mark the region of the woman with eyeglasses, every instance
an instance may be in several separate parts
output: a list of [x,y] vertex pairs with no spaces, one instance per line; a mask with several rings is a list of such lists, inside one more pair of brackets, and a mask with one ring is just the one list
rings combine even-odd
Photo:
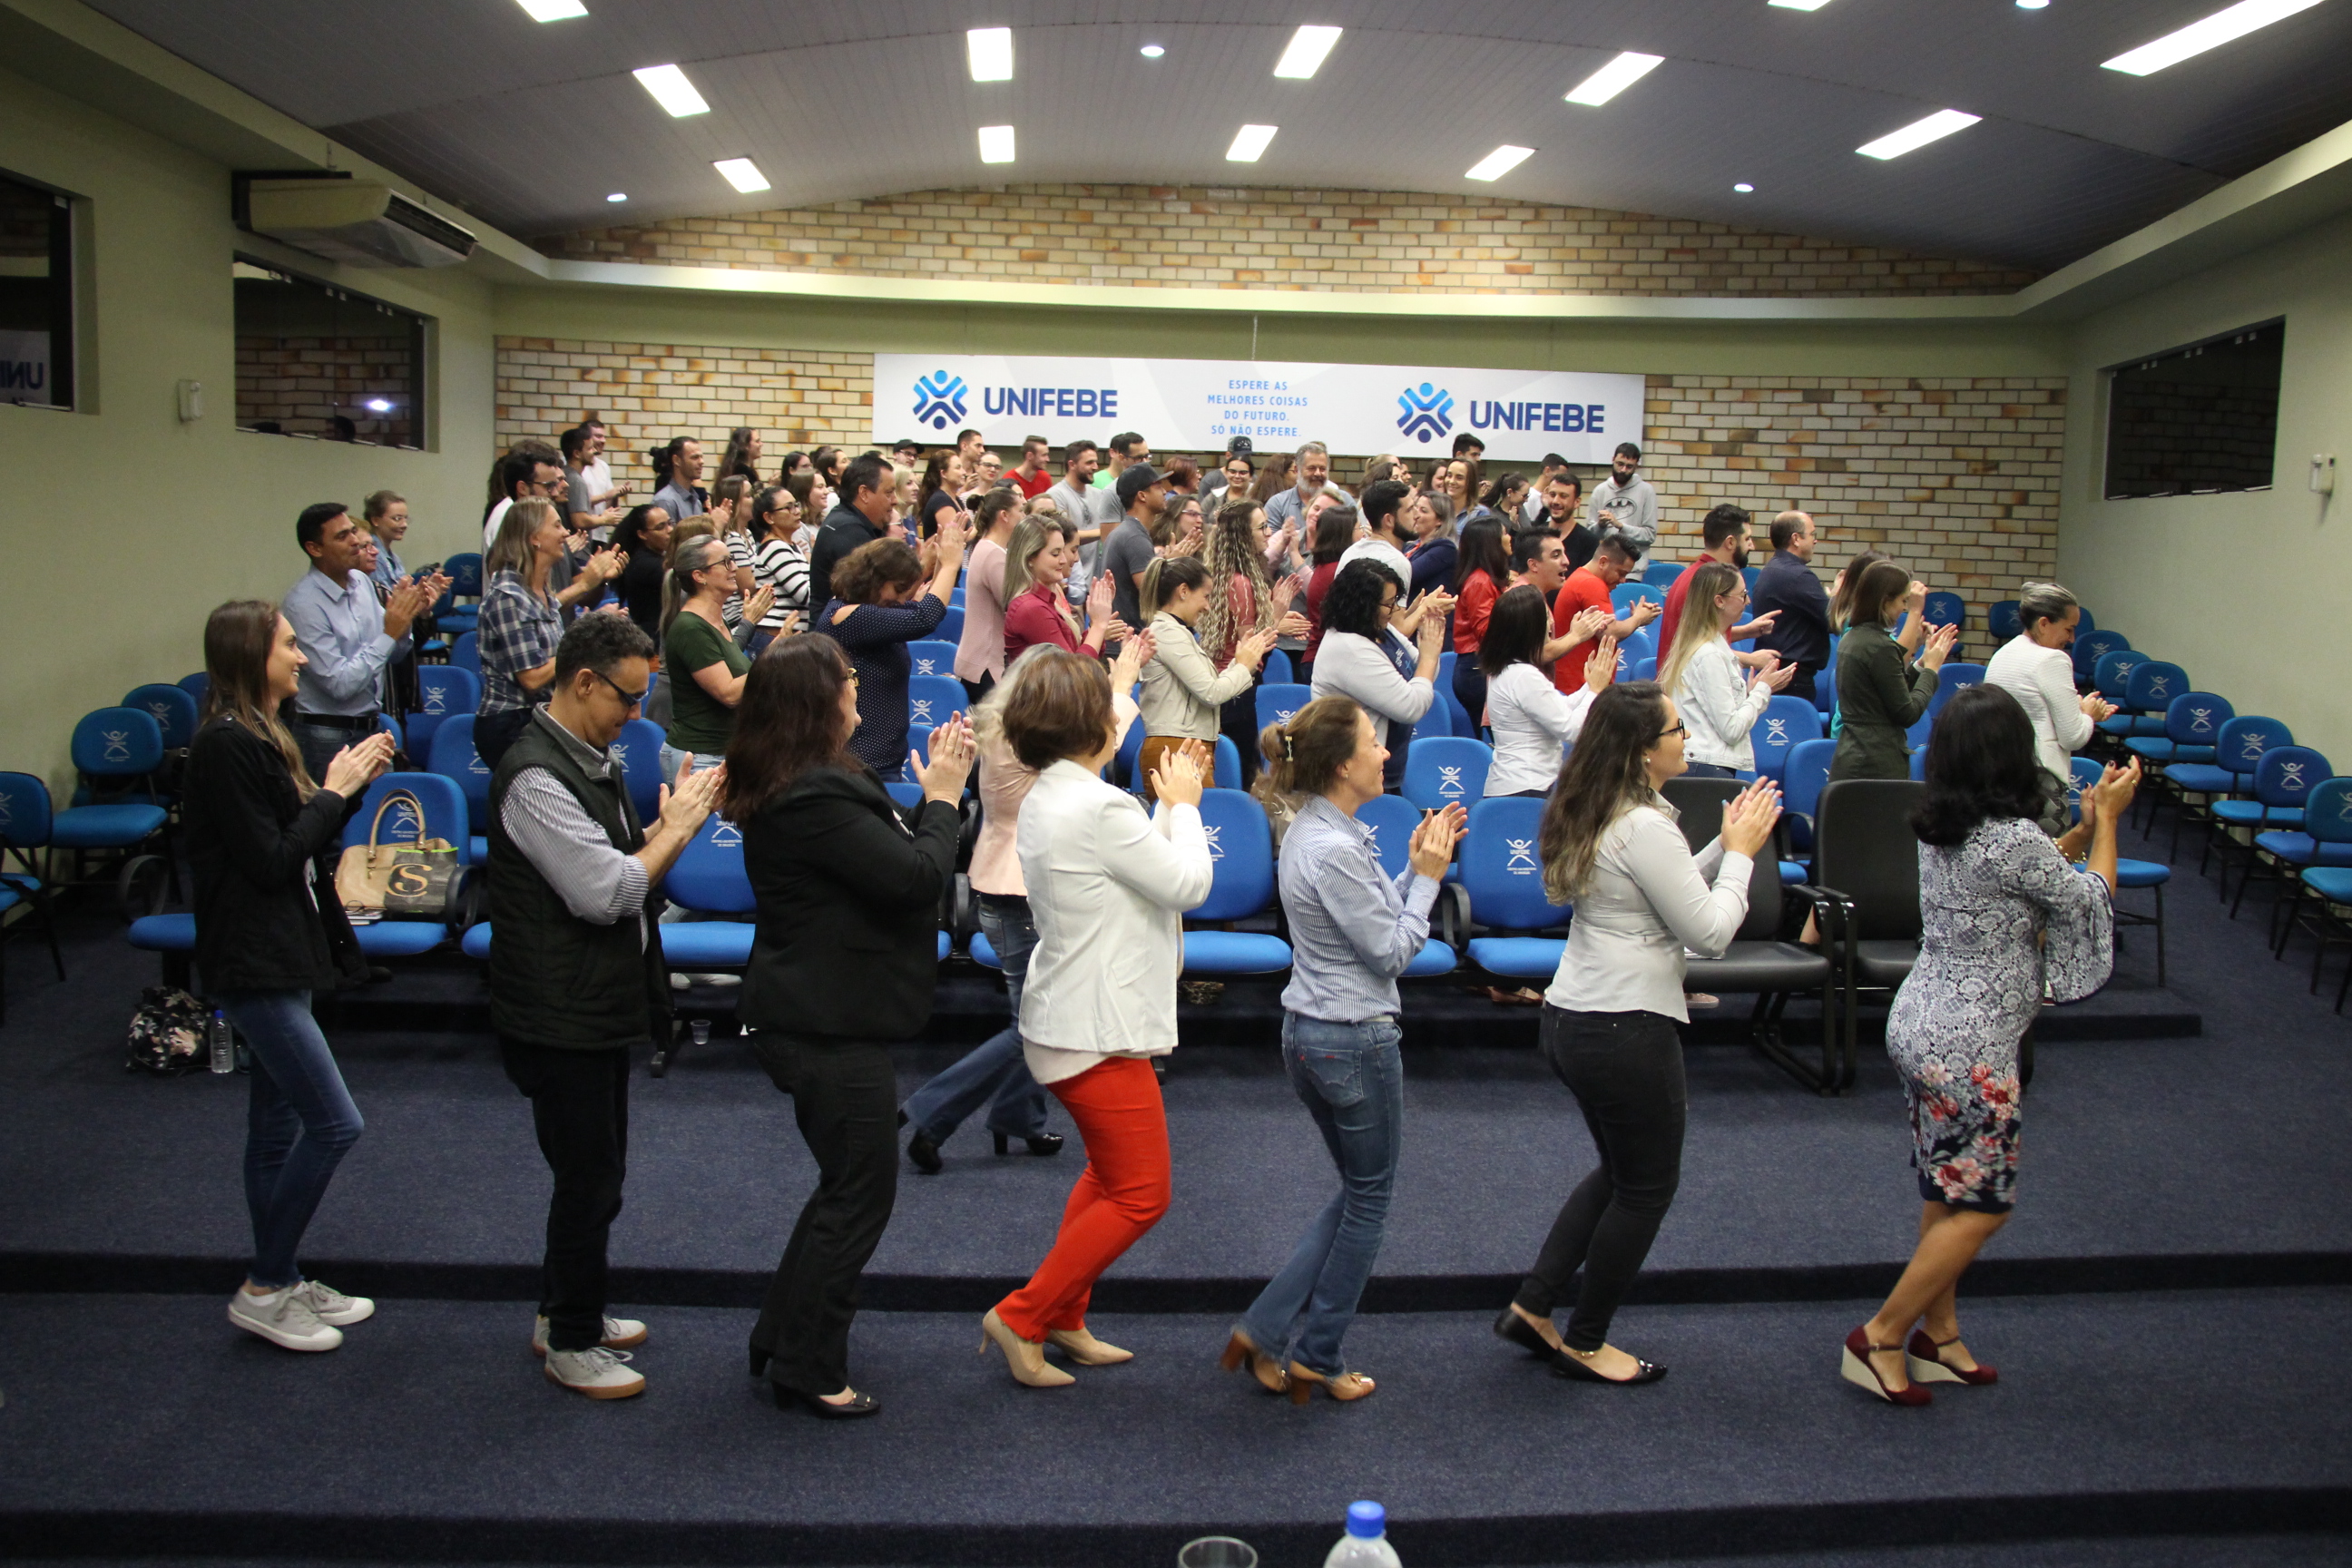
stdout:
[[[1435,695],[1433,683],[1445,637],[1444,614],[1407,612],[1415,661],[1410,677],[1401,672],[1388,651],[1404,587],[1385,565],[1362,558],[1340,568],[1323,604],[1324,636],[1313,668],[1312,696],[1348,696],[1371,714],[1378,742],[1386,748],[1392,725],[1405,732],[1426,713]],[[1391,777],[1401,776],[1401,760]],[[1402,754],[1402,742],[1391,752]]]
[[[1687,1099],[1678,1025],[1688,1021],[1683,989],[1685,950],[1707,957],[1721,955],[1745,919],[1753,858],[1764,849],[1780,812],[1778,788],[1761,779],[1725,806],[1720,837],[1694,855],[1661,788],[1685,771],[1685,728],[1674,704],[1654,681],[1612,686],[1592,702],[1575,748],[1543,812],[1538,843],[1547,897],[1577,911],[1542,1011],[1539,1041],[1545,1058],[1575,1097],[1601,1160],[1560,1207],[1534,1266],[1494,1326],[1496,1333],[1530,1351],[1559,1377],[1607,1384],[1654,1383],[1666,1372],[1608,1342],[1614,1313],[1645,1258],[1678,1184]],[[1581,1271],[1564,1335],[1550,1315]]]
[[[674,542],[662,637],[666,689],[670,692],[671,714],[661,755],[664,782],[674,785],[688,754],[707,763],[723,760],[731,739],[734,717],[751,663],[727,627],[724,609],[736,590],[735,566],[727,547],[716,537],[705,534]],[[759,588],[749,601],[756,617],[765,614],[771,591]]]
[[751,637],[749,651],[755,658],[772,641],[794,632],[808,609],[809,574],[806,552],[802,541],[804,513],[800,500],[787,489],[772,488],[761,490],[751,504],[751,531],[760,541],[753,559],[757,584],[772,592],[771,605]]

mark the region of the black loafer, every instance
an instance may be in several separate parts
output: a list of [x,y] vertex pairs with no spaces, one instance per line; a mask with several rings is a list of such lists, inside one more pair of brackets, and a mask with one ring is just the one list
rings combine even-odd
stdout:
[[1493,1325],[1493,1331],[1498,1336],[1527,1350],[1535,1359],[1549,1363],[1556,1363],[1565,1358],[1543,1338],[1536,1328],[1523,1318],[1511,1307],[1507,1305]]
[[831,1420],[856,1419],[878,1414],[879,1404],[870,1393],[859,1393],[847,1402],[839,1404],[832,1403],[817,1395],[772,1382],[770,1386],[778,1408],[785,1409],[796,1405],[803,1406],[821,1418]]
[[928,1135],[919,1130],[910,1139],[907,1148],[908,1157],[920,1173],[931,1175],[940,1174],[943,1167],[938,1146]]
[[[1058,1154],[1064,1145],[1065,1140],[1061,1135],[1048,1133],[1032,1136],[1024,1135],[1023,1140],[1030,1155],[1037,1157],[1048,1157]],[[999,1156],[1005,1156],[1009,1152],[1011,1134],[992,1131],[994,1152]]]
[[1654,1383],[1666,1376],[1667,1367],[1654,1364],[1636,1357],[1638,1370],[1634,1375],[1622,1379],[1606,1377],[1594,1371],[1576,1355],[1564,1353],[1555,1359],[1551,1367],[1553,1375],[1568,1379],[1586,1381],[1613,1385],[1630,1385]]

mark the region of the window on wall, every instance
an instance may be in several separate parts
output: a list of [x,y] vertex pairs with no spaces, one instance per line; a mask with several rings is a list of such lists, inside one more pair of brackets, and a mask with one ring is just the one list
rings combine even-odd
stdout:
[[245,258],[235,262],[236,420],[238,428],[263,433],[415,448],[423,447],[426,318],[357,293],[314,281]]
[[2105,495],[2109,500],[2268,489],[2272,484],[2284,342],[2284,321],[2273,321],[2110,370]]
[[60,407],[73,406],[74,382],[71,212],[69,199],[48,190],[0,174],[0,402]]

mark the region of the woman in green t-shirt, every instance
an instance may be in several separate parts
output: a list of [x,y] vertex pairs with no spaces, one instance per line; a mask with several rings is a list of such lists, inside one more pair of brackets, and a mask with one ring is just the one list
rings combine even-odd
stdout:
[[[689,539],[675,548],[667,592],[673,603],[663,626],[664,673],[670,685],[672,714],[661,759],[664,782],[673,784],[688,753],[706,763],[723,759],[732,734],[734,716],[751,662],[725,626],[724,605],[738,586],[730,553],[720,541],[708,536]],[[743,611],[746,621],[754,626],[766,611],[773,590],[763,586],[750,595]]]

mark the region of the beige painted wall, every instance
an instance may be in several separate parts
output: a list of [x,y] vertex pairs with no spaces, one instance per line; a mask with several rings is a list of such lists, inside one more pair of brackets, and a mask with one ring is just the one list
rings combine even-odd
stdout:
[[[234,596],[279,597],[306,567],[292,526],[303,505],[391,487],[410,498],[415,523],[403,555],[418,563],[465,548],[476,531],[491,452],[491,289],[474,279],[412,271],[345,271],[238,233],[230,222],[228,170],[23,79],[0,71],[0,169],[88,199],[95,336],[78,346],[89,400],[76,413],[0,406],[0,626],[6,655],[0,687],[0,766],[66,780],[70,727],[80,715],[149,680],[172,680],[201,666],[201,626],[212,606]],[[437,372],[427,402],[435,450],[408,452],[251,434],[236,430],[231,254],[242,249],[434,318]],[[205,384],[205,417],[184,426],[176,418],[176,382]]]
[[[2084,321],[2073,331],[2068,358],[2077,415],[2070,423],[2060,526],[2061,577],[2092,605],[2099,624],[2122,631],[2137,647],[2183,666],[2195,684],[2228,698],[2238,710],[2284,720],[2301,742],[2325,750],[2338,773],[2352,772],[2352,481],[2326,499],[2307,489],[2307,460],[2322,452],[2352,465],[2352,216],[2336,220]],[[2284,314],[2286,337],[2273,489],[2264,492],[2107,501],[2101,499],[2105,367]]]

